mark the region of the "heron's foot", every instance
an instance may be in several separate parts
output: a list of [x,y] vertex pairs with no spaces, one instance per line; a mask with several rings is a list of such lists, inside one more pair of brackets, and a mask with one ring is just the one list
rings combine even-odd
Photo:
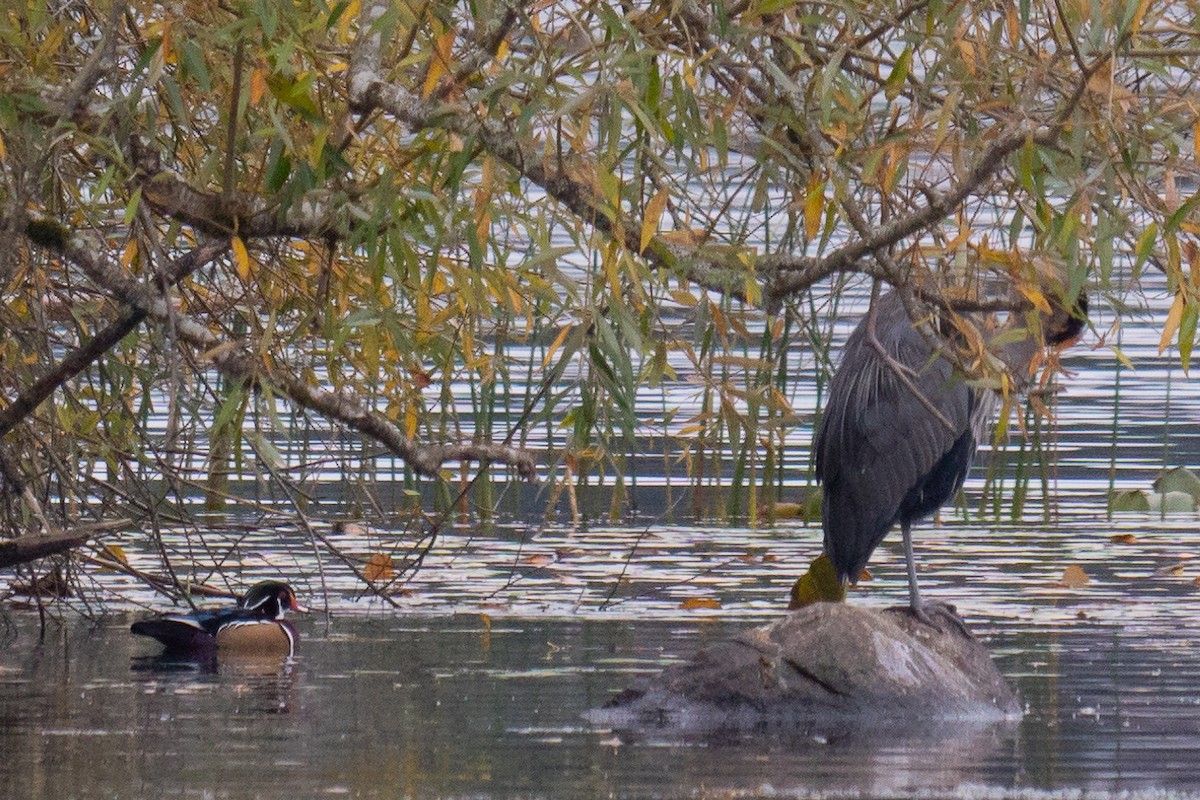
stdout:
[[909,610],[918,621],[943,633],[948,632],[944,625],[947,620],[966,638],[973,639],[974,637],[963,621],[958,615],[954,606],[939,602],[910,604]]

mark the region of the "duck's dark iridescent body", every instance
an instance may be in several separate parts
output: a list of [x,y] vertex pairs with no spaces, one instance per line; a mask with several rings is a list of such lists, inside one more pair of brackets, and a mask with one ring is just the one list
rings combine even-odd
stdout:
[[246,655],[290,656],[295,654],[298,638],[295,628],[284,617],[286,611],[307,611],[298,602],[292,589],[285,583],[277,581],[263,581],[250,588],[236,606],[202,611],[186,614],[169,614],[133,623],[131,633],[153,638],[163,644],[167,654],[203,657],[212,656],[219,652]]

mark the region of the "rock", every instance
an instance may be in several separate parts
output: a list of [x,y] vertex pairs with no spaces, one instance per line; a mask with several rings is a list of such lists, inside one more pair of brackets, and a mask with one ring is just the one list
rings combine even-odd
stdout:
[[773,624],[757,628],[704,649],[687,663],[669,667],[644,685],[623,691],[603,708],[590,711],[588,719],[615,727],[655,725],[686,729],[757,725],[770,721],[833,720],[870,723],[971,721],[985,723],[1019,719],[1021,711],[1017,696],[995,668],[988,653],[948,606],[926,607],[937,629],[915,619],[907,606],[878,611],[842,603],[814,603]]

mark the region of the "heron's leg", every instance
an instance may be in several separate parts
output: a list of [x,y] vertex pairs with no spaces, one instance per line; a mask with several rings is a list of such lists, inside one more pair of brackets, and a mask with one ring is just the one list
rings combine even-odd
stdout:
[[911,526],[909,521],[903,519],[901,526],[909,584],[910,607],[914,616],[920,621],[933,627],[938,627],[925,612],[921,601],[916,572],[911,533]]

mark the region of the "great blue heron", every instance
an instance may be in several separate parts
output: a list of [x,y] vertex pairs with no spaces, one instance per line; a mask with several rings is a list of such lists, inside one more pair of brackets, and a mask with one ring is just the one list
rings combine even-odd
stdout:
[[[935,512],[960,489],[998,402],[995,392],[970,386],[943,355],[934,352],[924,335],[914,327],[897,292],[893,291],[876,298],[871,310],[849,337],[831,384],[823,419],[814,442],[816,475],[823,485],[822,515],[825,550],[842,581],[856,582],[872,553],[896,523],[900,523],[908,575],[910,604],[916,617],[929,622],[921,606],[911,539],[911,523]],[[1081,292],[1071,313],[1058,305],[1043,325],[1046,345],[1064,345],[1082,332],[1087,310],[1086,297]],[[1027,371],[1040,345],[1035,334],[1011,339],[1000,356],[1015,370]]]

